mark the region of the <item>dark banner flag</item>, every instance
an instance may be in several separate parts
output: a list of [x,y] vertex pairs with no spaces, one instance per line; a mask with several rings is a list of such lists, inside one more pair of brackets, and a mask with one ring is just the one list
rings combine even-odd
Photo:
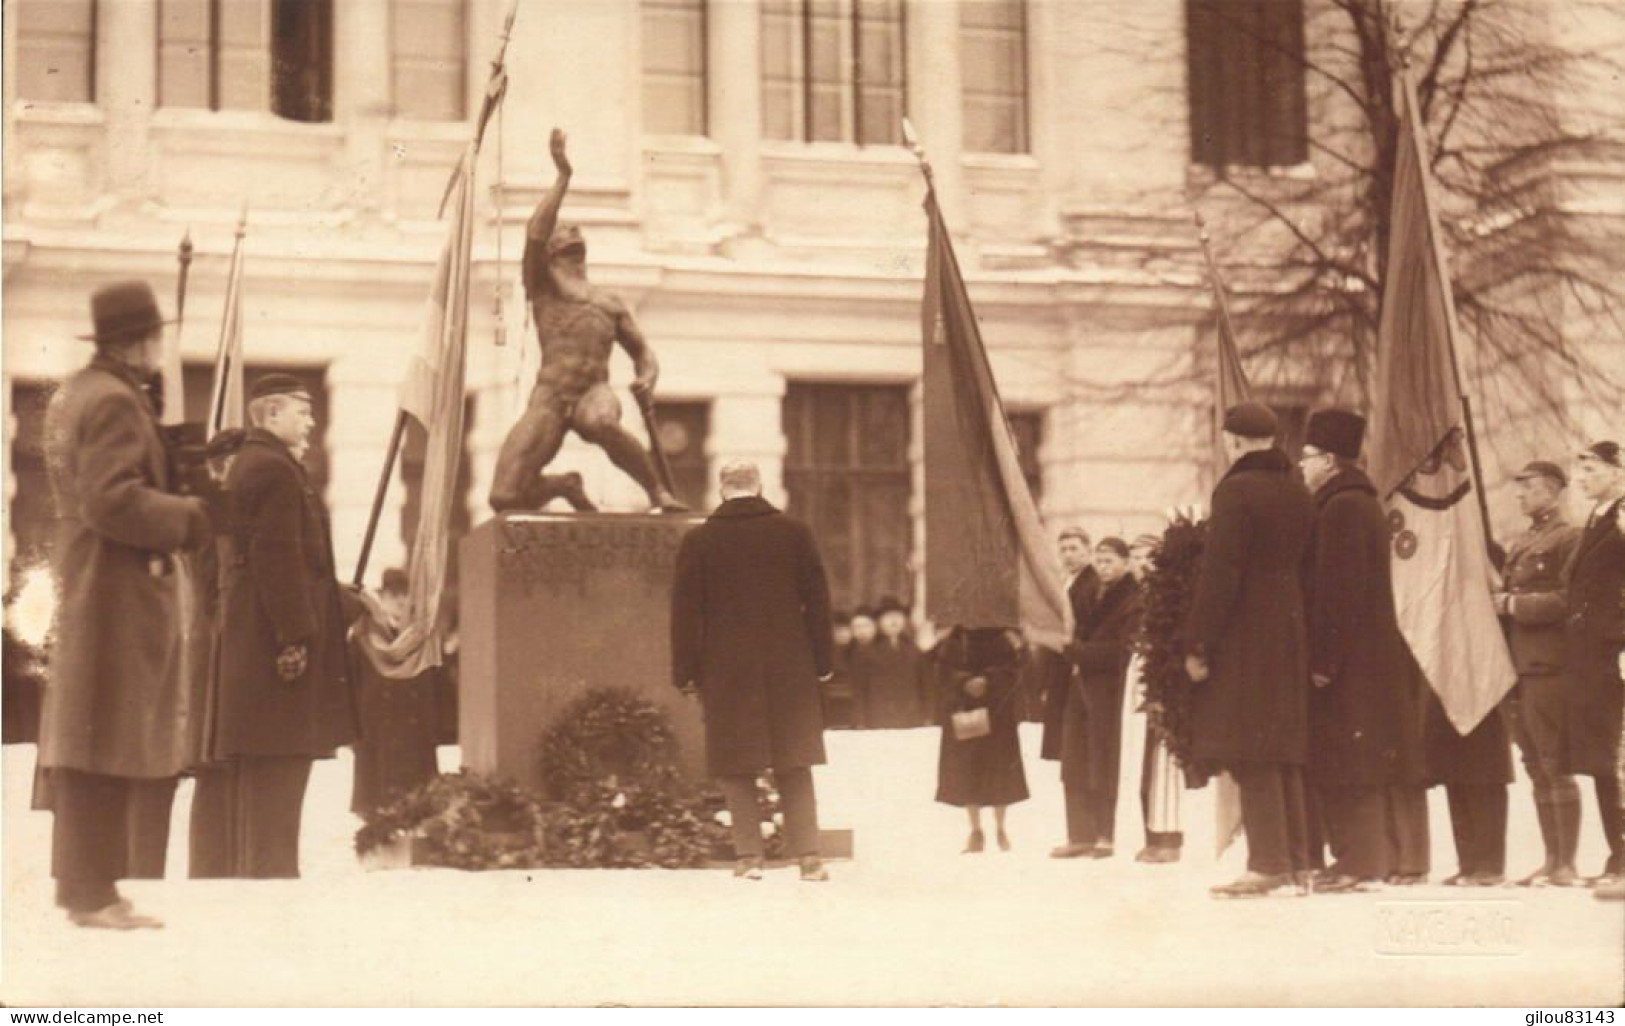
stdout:
[[1447,269],[1435,215],[1429,204],[1426,162],[1414,91],[1407,76],[1401,76],[1402,114],[1393,188],[1392,228],[1379,334],[1370,446],[1370,474],[1386,503],[1393,540],[1393,579],[1397,612],[1405,638],[1455,728],[1464,735],[1491,713],[1515,681],[1515,672],[1490,598],[1496,575],[1488,559],[1481,489],[1471,457],[1468,416],[1455,359],[1456,322]]
[[1059,651],[1071,634],[1070,606],[1065,597],[1057,553],[1048,538],[1019,463],[1015,438],[1007,421],[948,232],[933,195],[926,200],[930,231],[922,320],[924,347],[923,398],[926,611],[940,627],[1019,629],[1033,641]]

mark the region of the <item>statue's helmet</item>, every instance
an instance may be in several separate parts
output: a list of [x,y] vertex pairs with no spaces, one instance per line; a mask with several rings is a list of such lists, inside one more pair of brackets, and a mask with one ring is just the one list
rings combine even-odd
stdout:
[[567,253],[585,258],[587,249],[585,240],[579,227],[574,224],[562,224],[556,228],[549,239],[547,248],[548,256],[551,257]]

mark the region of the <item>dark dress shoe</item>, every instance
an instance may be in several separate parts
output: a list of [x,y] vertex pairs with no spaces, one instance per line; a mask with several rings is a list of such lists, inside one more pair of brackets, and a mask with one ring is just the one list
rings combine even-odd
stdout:
[[973,830],[969,836],[962,852],[966,854],[977,853],[982,853],[985,849],[985,836],[983,832],[979,830]]
[[1613,901],[1620,901],[1625,900],[1625,878],[1615,877],[1612,882],[1605,884],[1600,884],[1592,889],[1593,896],[1596,900]]
[[1323,873],[1315,877],[1312,884],[1312,891],[1317,894],[1334,894],[1363,892],[1370,890],[1368,882],[1351,875],[1338,873]]
[[800,879],[805,882],[826,882],[830,880],[830,876],[819,856],[810,855],[801,857],[800,864]]
[[93,911],[70,911],[68,915],[70,922],[77,926],[95,929],[129,930],[162,928],[163,923],[156,918],[135,913],[129,902],[122,900]]
[[1506,883],[1505,874],[1487,871],[1483,871],[1469,875],[1462,885],[1473,887],[1499,887]]
[[1400,887],[1417,886],[1425,884],[1427,880],[1426,874],[1414,873],[1393,873],[1386,878],[1385,883],[1390,886]]
[[1178,862],[1181,854],[1180,849],[1176,848],[1157,846],[1148,846],[1136,854],[1135,861],[1139,863],[1150,864],[1161,864]]
[[1457,872],[1441,881],[1441,886],[1467,886],[1469,879],[1468,873],[1463,872]]
[[1096,842],[1090,851],[1090,857],[1097,859],[1111,858],[1114,853],[1114,845],[1108,842]]
[[763,860],[759,857],[748,857],[737,860],[734,869],[734,876],[741,879],[752,880],[763,880]]
[[1093,844],[1085,844],[1069,843],[1052,849],[1050,853],[1050,858],[1063,859],[1079,858],[1093,855],[1094,849]]

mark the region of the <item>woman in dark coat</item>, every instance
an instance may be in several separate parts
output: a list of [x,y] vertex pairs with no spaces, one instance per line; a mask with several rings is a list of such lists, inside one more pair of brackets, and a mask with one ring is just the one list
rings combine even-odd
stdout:
[[[984,805],[994,808],[996,839],[1001,851],[1012,847],[1005,826],[1006,807],[1029,798],[1020,749],[1018,690],[1019,647],[1000,629],[954,629],[945,636],[932,651],[937,671],[937,710],[942,729],[939,753],[937,802],[966,808],[971,828],[964,853],[979,853],[986,848],[980,813]],[[953,714],[986,708],[990,730],[985,736],[965,738],[956,736]]]
[[1061,774],[1067,801],[1068,844],[1052,853],[1059,857],[1084,854],[1097,859],[1113,855],[1116,812],[1120,772],[1122,710],[1127,668],[1143,610],[1138,582],[1128,573],[1129,549],[1120,538],[1104,538],[1095,548],[1095,566],[1103,589],[1066,653],[1078,670],[1071,684],[1064,711]]

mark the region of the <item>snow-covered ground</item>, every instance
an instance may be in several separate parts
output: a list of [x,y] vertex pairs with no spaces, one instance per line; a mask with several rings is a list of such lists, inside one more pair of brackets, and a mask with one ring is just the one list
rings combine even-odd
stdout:
[[[962,856],[963,814],[932,802],[938,735],[932,730],[829,734],[830,763],[817,776],[824,825],[856,829],[856,860],[832,864],[833,882],[804,885],[786,868],[755,884],[715,871],[563,871],[472,874],[446,870],[363,871],[352,856],[348,756],[318,764],[306,805],[302,881],[185,881],[189,784],[177,796],[169,880],[125,884],[126,895],[168,922],[165,930],[115,933],[74,929],[51,905],[48,815],[27,811],[33,748],[4,748],[3,954],[0,1001],[8,1005],[137,1006],[235,1005],[740,1004],[1331,1004],[1618,1005],[1625,994],[1625,904],[1596,902],[1585,890],[1411,888],[1359,895],[1231,901],[1211,900],[1206,888],[1241,871],[1241,851],[1213,861],[1210,792],[1189,793],[1187,859],[1177,865],[1143,866],[1131,861],[1141,839],[1134,796],[1122,796],[1117,858],[1097,862],[1049,860],[1063,823],[1055,765],[1038,761],[1036,728],[1023,728],[1033,799],[1011,810],[1014,852]],[[1539,861],[1539,843],[1525,783],[1514,788],[1509,870],[1521,874]],[[1455,869],[1442,793],[1434,792],[1434,879]],[[1595,873],[1604,857],[1589,794],[1580,868]],[[456,750],[442,749],[443,765],[455,766]]]

